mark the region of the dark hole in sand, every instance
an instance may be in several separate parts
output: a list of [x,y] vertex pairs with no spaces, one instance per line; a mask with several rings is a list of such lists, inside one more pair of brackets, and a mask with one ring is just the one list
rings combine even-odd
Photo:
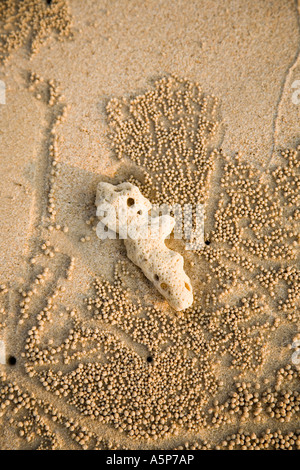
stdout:
[[13,356],[9,356],[8,359],[8,364],[13,366],[15,365],[17,361],[15,357]]

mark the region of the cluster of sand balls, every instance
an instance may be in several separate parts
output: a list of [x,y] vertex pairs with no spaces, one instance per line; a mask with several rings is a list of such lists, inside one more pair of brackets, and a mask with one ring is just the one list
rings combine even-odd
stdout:
[[[43,274],[38,274],[29,287],[21,289],[19,308],[30,324],[24,348],[19,362],[42,395],[44,389],[69,407],[79,420],[68,420],[49,405],[34,401],[12,384],[3,386],[4,393],[0,392],[0,405],[4,415],[10,416],[8,409],[29,410],[25,418],[14,422],[24,439],[28,436],[46,436],[38,448],[59,448],[61,444],[51,430],[51,421],[68,430],[73,441],[84,449],[120,448],[117,444],[101,438],[80,424],[80,419],[93,419],[93,424],[110,426],[135,446],[157,446],[165,439],[176,436],[181,445],[176,449],[259,449],[299,449],[299,433],[296,429],[299,414],[298,369],[290,364],[299,321],[299,269],[297,265],[299,213],[298,209],[299,151],[283,151],[281,164],[266,173],[266,180],[238,154],[234,161],[211,148],[216,135],[216,100],[203,95],[198,85],[171,76],[158,81],[152,91],[131,100],[112,100],[108,106],[114,150],[120,159],[129,157],[132,162],[144,169],[145,178],[141,191],[154,202],[198,202],[210,199],[209,176],[214,172],[214,160],[219,159],[223,169],[219,186],[219,200],[213,209],[214,229],[206,235],[207,244],[189,256],[196,292],[194,305],[183,314],[174,314],[154,292],[147,296],[147,304],[132,292],[132,276],[142,285],[145,280],[128,261],[118,265],[112,281],[96,278],[83,306],[63,308],[59,295],[66,288],[57,280],[39,310],[32,306],[32,296],[44,285]],[[55,126],[49,128],[49,198],[46,205],[48,229],[64,229],[56,223],[55,187],[59,172],[58,138]],[[55,82],[46,84],[38,75],[31,75],[32,91],[48,104],[52,122],[59,124],[63,107]],[[280,333],[288,325],[290,342],[279,360],[279,370],[273,370],[274,384],[252,383],[248,376],[264,377],[266,362],[269,369],[265,374],[270,376],[270,352]],[[39,246],[47,264],[57,251],[45,235]],[[207,431],[210,436],[217,431],[213,438],[189,443],[183,436]],[[64,282],[71,279],[76,260],[68,254]],[[240,430],[228,438],[228,425]],[[47,281],[56,277],[46,269]],[[41,416],[47,415],[47,428]],[[61,315],[68,320],[56,322]],[[80,241],[89,241],[89,234]]]
[[[99,437],[85,426],[81,425],[79,421],[73,418],[68,418],[44,400],[35,398],[32,394],[25,392],[17,385],[6,378],[4,374],[0,374],[0,417],[4,417],[9,409],[14,410],[13,416],[7,418],[10,429],[15,429],[16,437],[25,440],[27,447],[34,441],[36,449],[59,449],[62,445],[57,428],[62,428],[68,435],[71,440],[82,449],[128,449],[133,447],[119,446],[113,441]],[[182,445],[175,447],[175,450],[196,450],[223,449],[234,450],[238,449],[245,450],[257,450],[261,449],[272,450],[300,450],[300,435],[299,430],[285,432],[277,428],[272,431],[267,426],[265,431],[258,433],[253,431],[249,432],[239,429],[237,433],[218,438],[218,444],[206,439],[194,442],[186,442]],[[215,419],[224,413],[245,415],[252,406],[258,414],[261,405],[259,387],[256,383],[255,389],[251,390],[254,384],[236,383],[236,391],[231,396],[230,401],[221,406],[216,404],[213,411]],[[265,403],[273,403],[274,391],[268,388],[263,394]],[[287,392],[282,394],[283,399],[279,404],[280,408],[287,408],[291,402]],[[51,421],[55,425],[56,431],[51,431]],[[281,415],[285,413],[287,409],[281,410]],[[36,441],[40,442],[37,447]],[[282,402],[285,406],[281,407]]]
[[[265,387],[263,389],[260,383],[237,382],[234,384],[235,390],[231,392],[229,398],[222,403],[215,403],[215,406],[209,410],[211,417],[210,422],[213,426],[218,428],[225,424],[230,424],[245,423],[249,418],[255,423],[261,423],[266,422],[268,418],[276,419],[280,423],[290,422],[293,419],[298,419],[300,410],[300,394],[295,386],[290,388],[289,390],[283,389],[278,385]],[[295,377],[299,376],[298,372],[295,370]]]
[[[195,84],[186,79],[181,79],[175,76],[168,76],[159,80],[154,84],[154,89],[132,99],[112,99],[107,106],[108,120],[110,125],[112,146],[116,156],[120,159],[129,159],[136,165],[142,167],[145,171],[145,183],[143,187],[144,195],[154,203],[193,203],[203,201],[207,191],[209,176],[213,167],[214,152],[210,145],[215,140],[218,127],[217,115],[218,99],[214,96],[206,96],[202,91],[199,84]],[[140,184],[133,177],[132,182]]]
[[212,444],[205,439],[204,440],[193,442],[186,441],[183,445],[180,445],[174,448],[174,450],[186,451],[189,450],[212,450],[213,446],[212,448]]
[[267,431],[260,434],[253,432],[239,432],[226,437],[219,446],[215,446],[216,450],[292,450],[300,450],[300,431],[290,432],[285,432],[280,430],[272,431],[268,428]]
[[296,230],[291,228],[287,230],[283,223],[283,208],[281,200],[277,197],[273,186],[258,182],[254,176],[259,174],[252,165],[239,161],[236,163],[231,161],[226,164],[224,170],[224,175],[221,180],[222,192],[220,196],[219,208],[215,216],[215,223],[214,240],[220,242],[227,242],[235,251],[239,249],[247,252],[251,255],[263,259],[268,258],[274,260],[291,260],[296,259],[296,254],[294,249],[298,235]]
[[28,313],[30,309],[30,305],[31,301],[33,295],[37,293],[38,289],[38,286],[43,285],[48,276],[49,270],[50,269],[46,268],[41,272],[41,273],[37,275],[29,289],[25,290],[22,288],[19,289],[19,293],[23,299],[19,302],[20,312],[22,315],[22,323],[24,319],[28,318],[29,314]]
[[[66,400],[84,415],[97,419],[98,423],[109,424],[133,438],[156,439],[165,435],[178,433],[181,426],[194,431],[204,423],[200,409],[209,394],[215,393],[216,387],[213,376],[208,369],[209,365],[205,360],[196,367],[197,359],[188,357],[174,331],[170,338],[170,331],[166,332],[166,338],[177,340],[177,344],[164,353],[142,356],[123,343],[117,334],[100,332],[98,328],[86,327],[75,317],[74,325],[65,341],[57,347],[41,348],[40,343],[41,328],[33,328],[29,333],[26,346],[27,354],[27,370],[32,371],[38,377],[45,389]],[[69,374],[55,368],[61,356],[66,364],[77,364]],[[123,315],[128,322],[133,313],[124,311]],[[95,356],[99,360],[86,362],[87,357]],[[189,341],[183,337],[182,341],[188,348]],[[152,329],[146,325],[145,334]],[[48,366],[40,370],[37,366]],[[126,307],[131,306],[129,301]],[[78,364],[83,358],[85,361]]]
[[3,330],[7,325],[7,323],[5,319],[6,317],[6,312],[4,308],[2,306],[0,309],[0,330]]
[[243,431],[239,431],[224,438],[217,445],[213,445],[206,440],[193,442],[187,442],[183,445],[176,448],[178,450],[300,450],[300,431],[290,432],[285,432],[278,429],[272,432],[270,428],[265,431],[260,433]]
[[2,304],[0,307],[0,331],[4,329],[6,326],[7,325],[6,320],[7,313],[6,310],[4,303],[5,303],[5,294],[9,293],[8,292],[8,289],[6,285],[5,284],[1,284],[3,285],[0,285],[0,292],[1,304]]
[[2,0],[0,4],[0,62],[6,64],[13,52],[25,44],[30,40],[30,50],[31,54],[37,53],[46,40],[51,36],[52,32],[56,33],[59,39],[72,37],[71,27],[72,23],[67,0],[53,0],[49,2],[38,0]]
[[[261,270],[256,277],[257,281],[266,289],[267,289],[269,294],[272,299],[276,299],[277,307],[278,312],[284,312],[288,320],[295,323],[299,322],[298,306],[300,295],[300,270],[295,266],[286,266],[288,267],[271,268],[267,269],[261,266]],[[276,298],[276,289],[280,283],[284,283],[286,286],[286,298]]]
[[[299,252],[299,222],[291,216],[297,209],[299,190],[297,184],[299,177],[299,151],[295,152],[282,152],[283,162],[269,173],[270,182],[266,183],[259,181],[259,171],[248,164],[238,160],[237,164],[230,162],[226,163],[221,183],[221,192],[218,208],[215,214],[215,228],[211,235],[212,247],[214,254],[219,252],[217,262],[225,258],[242,267],[241,274],[246,276],[249,287],[255,286],[257,291],[267,295],[276,307],[277,312],[286,312],[287,319],[296,323],[298,318],[300,275],[298,262]],[[282,298],[278,295],[278,284],[286,284],[287,295]],[[220,242],[223,246],[221,253],[219,246]],[[268,266],[263,262],[268,259]]]
[[38,437],[40,441],[39,449],[54,449],[58,448],[58,443],[55,432],[51,431],[49,426],[37,411],[37,401],[27,393],[22,391],[19,386],[12,382],[6,380],[5,374],[0,374],[0,416],[3,416],[6,410],[13,407],[15,417],[9,418],[9,424],[11,428],[14,424],[18,431],[17,436],[24,439],[29,444]]
[[[187,313],[193,319],[195,312],[201,326],[194,336],[210,334],[209,350],[215,350],[218,355],[232,355],[231,368],[241,370],[251,370],[262,366],[267,358],[267,346],[285,320],[299,323],[299,271],[297,264],[299,245],[299,210],[299,149],[283,151],[281,164],[266,173],[266,179],[256,168],[245,162],[241,154],[237,154],[234,162],[222,152],[207,151],[209,136],[203,128],[197,138],[202,146],[202,156],[206,166],[201,168],[201,174],[206,180],[193,176],[197,189],[190,193],[189,173],[191,158],[192,152],[197,152],[192,129],[201,112],[207,113],[206,104],[202,109],[195,106],[194,97],[199,105],[202,98],[195,87],[187,81],[169,77],[157,82],[154,90],[130,100],[111,100],[107,108],[109,121],[112,131],[112,143],[116,156],[121,159],[129,158],[144,170],[145,179],[141,189],[146,196],[160,203],[188,202],[201,201],[209,196],[205,184],[216,157],[224,162],[223,175],[220,181],[220,192],[217,210],[214,214],[215,226],[209,237],[210,246],[198,251],[200,263],[203,258],[209,266],[203,289],[199,294],[201,300],[200,307]],[[124,317],[126,299],[125,294],[114,293],[114,287],[110,287],[110,301],[104,296],[105,286],[97,282],[98,297],[89,303],[91,309],[94,304],[96,316],[120,326],[141,342],[139,323],[145,328],[145,319],[126,321]],[[159,313],[153,310],[153,326],[162,323]],[[152,335],[148,334],[144,344],[148,347],[154,344]],[[286,286],[286,295],[278,294],[278,287],[284,282]],[[122,300],[120,308],[114,308],[116,296]],[[274,411],[274,417],[282,422],[283,417]],[[131,314],[137,316],[136,310],[132,305]],[[212,138],[217,126],[212,126]],[[177,155],[184,155],[181,161]],[[188,142],[192,142],[192,151]],[[215,109],[211,116],[215,117]]]
[[[208,364],[214,358],[230,354],[233,366],[243,369],[252,369],[257,367],[263,362],[264,346],[270,332],[275,326],[266,321],[265,325],[260,322],[246,326],[245,322],[253,317],[258,318],[264,312],[264,307],[257,295],[253,294],[252,298],[242,298],[240,306],[226,306],[221,309],[207,312],[204,308],[197,305],[190,308],[187,315],[179,316],[166,316],[165,312],[155,307],[142,307],[139,303],[135,306],[132,302],[128,293],[124,289],[118,276],[113,286],[107,282],[95,281],[96,297],[88,299],[88,309],[93,309],[94,315],[102,320],[118,326],[132,337],[134,341],[144,344],[150,352],[160,351],[161,345],[166,341],[170,341],[179,350],[190,350],[198,357],[208,356]],[[148,319],[143,318],[142,312],[147,315]],[[241,329],[240,323],[245,324]]]

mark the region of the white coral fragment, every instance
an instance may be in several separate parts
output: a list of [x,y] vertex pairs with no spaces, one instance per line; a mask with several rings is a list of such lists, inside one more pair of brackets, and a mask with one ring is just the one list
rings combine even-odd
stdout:
[[100,182],[98,185],[96,199],[97,215],[100,220],[97,227],[97,234],[99,238],[116,238],[114,234],[119,233],[119,238],[123,238],[129,259],[141,269],[145,275],[155,286],[175,310],[180,311],[190,307],[193,302],[193,292],[190,280],[183,268],[184,261],[182,256],[165,245],[165,239],[173,230],[175,223],[175,219],[169,215],[155,216],[150,216],[149,211],[152,205],[141,193],[137,187],[127,182],[116,185]]

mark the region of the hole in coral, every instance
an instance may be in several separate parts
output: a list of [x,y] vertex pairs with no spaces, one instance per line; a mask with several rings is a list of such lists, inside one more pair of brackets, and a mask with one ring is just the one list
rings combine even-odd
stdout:
[[191,289],[189,285],[190,284],[185,283],[185,285],[186,289],[190,291]]
[[143,214],[142,213],[142,210],[138,210],[137,213],[139,215]]
[[153,357],[152,356],[148,356],[147,358],[147,362],[149,363],[153,362]]
[[13,366],[15,365],[17,361],[15,357],[13,356],[9,356],[8,359],[8,364]]
[[168,287],[166,283],[161,283],[160,286],[163,290],[166,290],[167,288]]
[[50,4],[51,6],[52,0],[46,0],[46,2],[49,6]]
[[154,278],[157,282],[159,280],[159,276],[156,274],[155,273]]
[[108,227],[106,226],[104,226],[104,231],[107,232],[108,232]]
[[133,198],[128,198],[127,201],[127,206],[129,207],[133,206],[135,202]]
[[206,245],[210,245],[211,242],[208,240],[206,240],[205,243]]

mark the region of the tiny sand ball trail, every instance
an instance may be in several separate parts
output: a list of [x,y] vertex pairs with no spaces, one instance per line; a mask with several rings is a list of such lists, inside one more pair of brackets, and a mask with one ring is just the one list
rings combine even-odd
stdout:
[[144,189],[146,197],[151,196],[153,201],[159,203],[195,203],[203,201],[207,190],[214,159],[214,146],[218,140],[218,99],[214,96],[209,96],[202,91],[200,85],[175,76],[168,76],[156,81],[153,89],[132,99],[111,99],[106,107],[111,131],[111,137],[112,147],[117,158],[121,160],[129,159],[136,165],[144,168],[146,185]]
[[[156,305],[157,297],[135,266],[125,260],[115,264],[114,281],[96,277],[84,301],[72,306],[68,299],[68,291],[72,284],[71,270],[76,272],[76,260],[54,247],[59,237],[69,237],[57,227],[56,212],[51,211],[45,228],[38,262],[39,268],[29,287],[20,291],[20,324],[26,331],[24,344],[14,367],[12,359],[8,360],[7,372],[1,372],[1,413],[3,425],[10,423],[4,445],[16,433],[20,439],[20,446],[52,449],[65,447],[64,432],[68,429],[75,446],[86,448],[117,448],[120,437],[124,448],[168,447],[171,439],[174,448],[182,448],[181,441],[189,449],[232,448],[298,448],[299,440],[296,424],[299,418],[299,368],[291,360],[291,344],[296,340],[299,321],[298,216],[298,189],[295,183],[299,177],[299,150],[282,151],[281,165],[272,168],[262,178],[259,170],[246,163],[241,155],[231,159],[220,150],[208,156],[211,172],[221,169],[219,200],[212,210],[215,224],[204,247],[190,254],[189,270],[196,283],[194,304],[178,316],[162,301]],[[136,161],[144,169],[146,195],[151,191],[150,170],[163,177],[165,168],[160,166],[161,156],[153,153],[151,165]],[[138,276],[140,285],[150,292],[147,305],[132,289],[130,278]],[[27,379],[28,390],[18,385],[9,370],[17,366]],[[138,131],[140,141],[145,141],[149,131],[147,127],[141,126]],[[128,135],[121,132],[118,138],[120,149],[127,145]],[[177,197],[172,185],[166,190],[170,201]],[[210,188],[207,183],[201,198],[210,199]],[[60,174],[52,171],[50,191]],[[183,128],[189,124],[188,114],[180,120]],[[281,353],[274,367],[273,353],[280,349]],[[240,431],[234,435],[230,430],[238,424]],[[183,185],[187,174],[181,171]],[[205,181],[200,179],[199,188],[205,186]],[[174,148],[181,142],[177,135]],[[133,121],[137,117],[131,107]],[[253,430],[256,423],[258,427],[257,435]],[[3,285],[2,296],[8,291]],[[50,149],[56,148],[50,140]],[[75,277],[81,276],[81,267]]]
[[[97,6],[102,24],[95,27],[95,2],[70,1],[6,0],[0,4],[0,70],[7,82],[7,104],[15,83],[35,105],[40,120],[32,140],[32,159],[23,167],[24,181],[17,180],[17,164],[13,169],[14,191],[5,193],[5,198],[19,208],[25,195],[30,197],[25,236],[18,238],[9,232],[8,244],[24,244],[21,259],[15,261],[13,275],[4,266],[1,272],[10,276],[0,282],[0,450],[132,450],[136,449],[195,450],[300,450],[300,280],[299,255],[300,135],[279,149],[267,168],[238,148],[223,148],[227,135],[234,132],[223,118],[225,96],[213,96],[219,80],[201,85],[199,69],[190,67],[185,78],[175,60],[136,71],[142,81],[128,81],[126,73],[137,65],[126,59],[121,78],[118,69],[124,43],[116,40],[120,23],[124,34],[130,34],[107,2]],[[162,249],[176,252],[176,259],[184,260],[184,278],[192,288],[187,304],[174,310],[169,298],[156,287],[168,273],[163,264],[147,276],[127,256],[124,240],[98,239],[95,201],[98,188],[126,188],[142,199],[146,208],[165,204],[205,205],[204,245],[185,251],[185,240],[168,239]],[[114,78],[98,87],[99,77],[108,72]],[[46,38],[64,39],[57,54],[57,40],[47,46]],[[88,65],[101,53],[101,69]],[[201,44],[201,49],[219,64],[211,49]],[[21,132],[31,134],[32,130],[18,122]],[[102,146],[99,155],[86,151],[97,146]],[[85,63],[80,46],[88,44]],[[85,139],[77,138],[84,122]],[[71,68],[68,53],[77,67]],[[189,64],[196,64],[198,59],[192,56]],[[13,222],[20,219],[13,211]],[[78,48],[75,55],[72,40]]]

